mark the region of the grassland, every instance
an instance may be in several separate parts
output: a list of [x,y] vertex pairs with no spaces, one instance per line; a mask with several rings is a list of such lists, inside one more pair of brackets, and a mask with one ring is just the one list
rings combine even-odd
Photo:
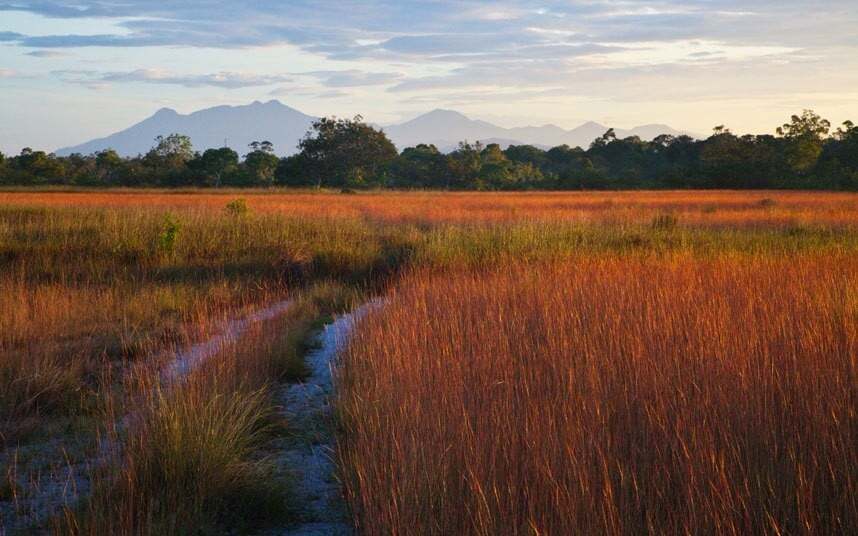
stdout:
[[[0,424],[5,479],[0,502],[33,493],[45,458],[74,469],[77,458],[108,460],[86,468],[84,500],[43,523],[62,533],[169,533],[242,531],[295,518],[287,477],[264,478],[273,471],[261,454],[270,439],[289,430],[276,416],[272,386],[301,377],[304,341],[320,319],[371,295],[385,294],[385,306],[362,323],[340,372],[340,470],[355,523],[364,534],[705,532],[834,533],[858,528],[858,417],[856,347],[858,263],[858,196],[849,194],[752,192],[651,192],[494,194],[135,191],[95,192],[9,192],[0,194]],[[288,298],[296,304],[287,314],[257,325],[178,385],[163,385],[161,372],[173,349],[211,337],[223,322]],[[237,507],[250,501],[260,506],[249,512]]]
[[858,391],[858,265],[854,256],[804,256],[774,259],[741,256],[702,260],[686,253],[662,257],[592,256],[536,267],[516,263],[498,270],[439,275],[413,274],[402,281],[385,307],[365,322],[346,359],[341,406],[345,428],[340,456],[352,508],[366,534],[694,534],[848,534],[858,527],[856,455]]

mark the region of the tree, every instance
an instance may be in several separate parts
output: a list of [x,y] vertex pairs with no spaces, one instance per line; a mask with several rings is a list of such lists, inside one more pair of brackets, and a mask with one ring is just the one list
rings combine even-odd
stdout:
[[553,178],[556,187],[564,189],[583,189],[593,185],[597,179],[597,174],[587,152],[579,147],[571,147],[565,144],[550,149],[545,153],[546,162],[541,168],[543,172]]
[[537,167],[545,165],[546,159],[546,151],[532,145],[511,145],[503,152],[509,160],[520,163],[529,163]]
[[177,161],[186,162],[194,157],[193,146],[190,138],[184,135],[173,133],[166,137],[158,135],[155,139],[155,145],[150,152],[156,156],[163,159],[168,160],[172,159]]
[[[858,136],[858,127],[851,121],[847,120],[843,122],[842,127],[839,127],[834,135],[834,138],[839,141],[843,141],[848,139],[854,136]],[[2,153],[0,153],[0,161],[2,161]]]
[[253,150],[245,156],[244,166],[249,174],[250,183],[254,185],[270,186],[274,183],[275,173],[278,167],[280,161],[273,153],[273,144],[267,142],[254,142],[249,145]]
[[305,166],[304,173],[310,176],[317,187],[354,185],[359,186],[370,183],[383,184],[388,167],[398,155],[395,147],[383,131],[374,128],[364,123],[362,117],[358,115],[351,119],[323,118],[313,123],[310,129],[299,144],[300,154]]
[[614,141],[618,140],[614,128],[610,128],[600,137],[595,139],[591,144],[591,148],[598,147],[603,147]]
[[459,143],[458,148],[447,156],[447,165],[448,169],[444,186],[446,188],[463,188],[474,185],[479,177],[482,164],[481,155],[483,148],[482,144],[478,141],[472,145],[466,141]]
[[194,156],[193,146],[189,137],[181,134],[173,133],[166,137],[158,135],[155,139],[155,145],[144,158],[145,163],[151,168],[157,181],[166,181],[171,184],[177,183],[186,169],[186,165]]
[[805,136],[820,140],[827,136],[830,130],[831,126],[830,122],[809,109],[805,109],[801,116],[793,115],[790,122],[783,125],[777,128],[777,135],[790,139],[799,138]]
[[713,128],[713,134],[704,143],[700,153],[701,177],[694,185],[700,187],[713,187],[732,188],[737,187],[745,168],[744,164],[742,140],[736,136],[728,129],[721,125]]
[[96,186],[205,185],[267,186],[275,183],[287,186],[377,186],[411,188],[500,189],[551,188],[568,189],[653,188],[795,188],[858,190],[858,127],[848,120],[833,132],[828,121],[807,109],[777,129],[777,135],[735,135],[725,125],[717,125],[708,139],[698,141],[687,136],[661,135],[649,142],[636,137],[619,138],[609,129],[586,149],[562,145],[545,151],[534,146],[514,145],[502,150],[496,145],[463,142],[449,154],[442,154],[436,146],[423,144],[407,148],[399,156],[383,131],[367,126],[359,116],[350,120],[320,119],[300,142],[300,153],[278,160],[270,141],[253,141],[243,162],[229,147],[194,153],[190,138],[177,134],[156,138],[154,147],[144,155],[125,159],[110,149],[90,155],[74,154],[62,157],[26,148],[17,156],[0,155],[0,183],[7,185],[62,184]]
[[278,164],[275,174],[275,181],[278,185],[287,186],[309,186],[315,184],[311,177],[305,173],[306,169],[302,155],[299,153],[281,159]]
[[107,149],[95,154],[95,174],[99,182],[107,184],[112,184],[116,178],[122,166],[123,160],[114,149]]
[[191,167],[204,175],[207,183],[217,187],[221,186],[225,177],[234,172],[238,169],[239,161],[239,156],[237,152],[227,147],[215,149],[207,149],[204,153],[194,160]]
[[267,141],[254,141],[249,144],[249,146],[252,150],[254,152],[260,151],[269,154],[274,154],[274,147],[271,142],[266,140]]
[[809,172],[816,164],[822,154],[823,140],[828,134],[831,126],[830,122],[812,111],[805,109],[801,116],[793,115],[790,122],[778,127],[777,134],[787,140],[786,159],[790,166],[800,174]]
[[43,151],[35,151],[28,147],[24,147],[14,162],[14,166],[19,172],[23,179],[25,184],[43,184],[60,183],[65,176],[65,169],[61,161]]
[[858,128],[850,121],[846,121],[838,129],[831,140],[825,144],[817,166],[816,176],[825,178],[825,187],[854,190],[858,188]]
[[426,187],[430,188],[443,186],[446,179],[447,169],[446,157],[433,145],[421,144],[415,147],[406,148],[402,153],[391,165],[391,175],[394,186],[414,188],[418,187]]

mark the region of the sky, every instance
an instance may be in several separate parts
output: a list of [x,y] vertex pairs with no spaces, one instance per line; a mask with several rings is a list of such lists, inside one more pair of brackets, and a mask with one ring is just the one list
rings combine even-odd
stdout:
[[261,0],[34,0],[0,0],[0,151],[13,155],[26,146],[49,150],[119,131],[167,106],[185,114],[209,106],[275,99],[311,115],[361,116],[378,124],[394,123],[436,108],[451,109],[507,127],[550,124],[571,128],[590,120],[621,128],[656,122],[703,135],[721,123],[739,133],[771,133],[792,114],[811,107],[837,125],[848,118],[858,123],[858,0],[696,0],[692,1],[604,0],[557,1]]

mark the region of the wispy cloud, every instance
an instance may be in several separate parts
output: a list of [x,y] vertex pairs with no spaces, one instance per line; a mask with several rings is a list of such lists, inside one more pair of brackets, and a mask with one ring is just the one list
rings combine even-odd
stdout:
[[271,85],[291,81],[290,77],[282,75],[260,75],[244,73],[228,72],[197,74],[179,74],[159,69],[140,69],[126,72],[104,72],[73,70],[55,71],[54,74],[69,81],[87,85],[98,83],[143,83],[176,85],[193,88],[207,86],[231,89]]
[[395,82],[403,78],[402,73],[390,72],[367,72],[355,69],[350,70],[330,71],[317,71],[302,73],[303,75],[310,76],[317,79],[320,83],[327,87],[336,88],[345,88],[365,86],[387,85]]
[[26,55],[33,57],[42,58],[59,58],[68,57],[73,55],[67,52],[55,50],[35,50],[26,53]]

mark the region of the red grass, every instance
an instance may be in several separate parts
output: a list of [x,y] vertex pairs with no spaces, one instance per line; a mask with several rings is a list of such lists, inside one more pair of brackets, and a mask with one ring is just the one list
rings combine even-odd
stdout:
[[494,273],[407,277],[382,310],[365,320],[346,358],[339,404],[345,422],[340,454],[350,505],[364,534],[835,534],[856,533],[858,526],[858,262],[853,258],[808,256],[790,261],[755,258],[725,258],[707,261],[683,256],[664,259],[594,258],[540,268],[517,266]]

